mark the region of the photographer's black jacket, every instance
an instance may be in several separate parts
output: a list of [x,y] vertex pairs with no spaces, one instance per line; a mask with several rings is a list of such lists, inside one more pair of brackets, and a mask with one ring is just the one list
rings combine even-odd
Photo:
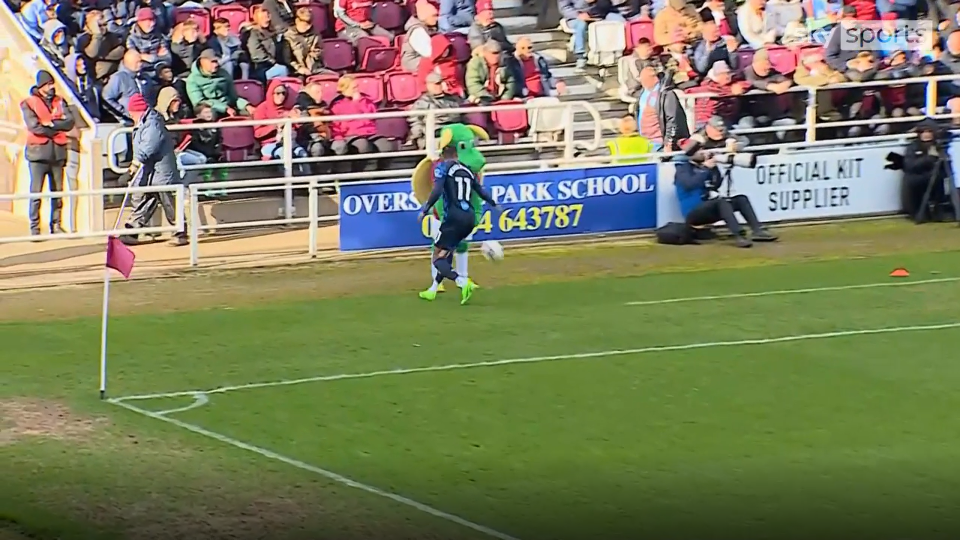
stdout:
[[905,179],[908,183],[917,182],[921,182],[925,185],[936,167],[938,160],[937,156],[930,155],[930,148],[939,145],[936,140],[925,142],[918,138],[911,141],[907,146],[904,152],[903,167]]

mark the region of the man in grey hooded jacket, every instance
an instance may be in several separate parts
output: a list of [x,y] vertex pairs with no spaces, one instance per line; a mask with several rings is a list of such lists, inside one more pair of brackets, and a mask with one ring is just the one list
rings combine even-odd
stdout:
[[[181,178],[177,164],[173,139],[167,130],[162,116],[155,109],[150,107],[141,95],[136,94],[129,99],[128,110],[135,123],[133,138],[133,162],[130,168],[137,186],[165,186],[179,183]],[[174,198],[171,192],[144,193],[136,203],[133,213],[125,227],[131,230],[148,227],[158,207],[162,207],[166,219],[172,224],[176,224],[176,212]],[[172,239],[171,244],[181,246],[187,243],[186,231],[178,231]],[[123,244],[134,245],[138,243],[138,234],[134,233],[120,237]]]

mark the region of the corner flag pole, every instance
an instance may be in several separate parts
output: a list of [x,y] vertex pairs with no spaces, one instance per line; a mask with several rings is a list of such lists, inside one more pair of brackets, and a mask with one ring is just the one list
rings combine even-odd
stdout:
[[[100,380],[99,389],[100,399],[105,399],[106,395],[107,379],[107,348],[108,332],[109,310],[109,300],[111,276],[110,256],[109,258],[111,237],[108,237],[107,254],[107,263],[105,267],[103,294],[101,332],[100,361]],[[142,169],[139,169],[131,180],[124,192],[124,194],[113,230],[116,231],[120,226],[123,216],[123,212],[131,193],[130,188],[137,185],[141,178]]]

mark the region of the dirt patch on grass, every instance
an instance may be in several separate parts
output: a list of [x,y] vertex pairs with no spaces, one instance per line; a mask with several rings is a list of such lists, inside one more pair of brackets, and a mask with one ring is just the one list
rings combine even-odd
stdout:
[[23,439],[36,437],[60,440],[82,440],[90,436],[106,420],[101,418],[93,419],[77,415],[61,404],[52,401],[29,398],[10,398],[0,400],[0,446],[11,444]]
[[[729,242],[717,241],[705,245],[677,247],[656,245],[648,238],[592,240],[576,245],[544,245],[507,250],[507,260],[501,264],[487,263],[474,251],[470,262],[472,276],[485,286],[519,285],[539,282],[572,280],[601,276],[629,276],[657,272],[698,270],[780,264],[801,261],[864,257],[903,253],[931,252],[957,249],[960,232],[954,224],[930,224],[919,227],[900,218],[782,229],[780,243],[759,245],[750,250],[736,249]],[[388,259],[325,262],[257,269],[188,271],[176,277],[143,281],[117,282],[112,286],[111,312],[118,315],[247,306],[286,300],[306,300],[358,295],[412,292],[430,285],[429,257],[425,251],[399,254]],[[56,319],[97,316],[101,310],[102,288],[95,285],[3,293],[0,321]]]

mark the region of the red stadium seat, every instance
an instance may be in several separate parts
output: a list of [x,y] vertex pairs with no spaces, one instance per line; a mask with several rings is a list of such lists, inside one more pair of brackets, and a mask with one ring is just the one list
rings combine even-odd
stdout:
[[[528,112],[524,110],[509,110],[507,111],[491,111],[491,117],[492,123],[496,126],[501,141],[507,143],[513,142],[517,137],[522,136],[529,130]],[[497,101],[493,105],[523,104],[522,100]]]
[[389,106],[402,108],[411,104],[421,96],[418,83],[415,75],[405,72],[394,72],[386,75],[386,88],[387,102]]
[[358,74],[354,76],[360,92],[365,95],[379,106],[383,101],[384,97],[384,83],[381,77],[375,74]]
[[383,36],[363,36],[357,39],[356,46],[357,60],[361,63],[367,49],[375,47],[390,47],[391,45],[390,40]]
[[256,80],[237,79],[234,83],[237,95],[242,98],[246,99],[249,103],[255,107],[264,101],[265,95],[263,84]]
[[297,2],[294,8],[305,7],[310,9],[312,16],[312,23],[314,31],[318,34],[325,35],[330,28],[328,8],[323,3],[302,2]]
[[211,15],[213,19],[223,18],[229,21],[230,25],[230,30],[234,35],[239,36],[241,32],[241,27],[250,21],[250,15],[248,10],[242,6],[233,4],[221,5],[212,7]]
[[628,23],[625,27],[627,49],[626,50],[627,53],[631,52],[640,38],[647,38],[653,45],[654,41],[654,26],[652,20],[639,20]]
[[360,71],[365,72],[382,72],[395,68],[399,61],[400,55],[398,50],[392,47],[373,47],[367,49],[362,57],[360,67]]
[[767,46],[766,49],[769,55],[770,62],[774,69],[784,75],[790,75],[795,71],[797,64],[797,53],[793,50],[783,46]]
[[818,45],[811,45],[809,46],[805,46],[799,49],[797,56],[798,63],[802,61],[806,56],[817,54],[822,55],[824,54],[824,50],[822,46]]
[[[192,139],[191,131],[176,131],[170,133],[175,137],[180,137],[179,141],[174,151],[181,152],[188,147]],[[178,121],[177,123],[181,125],[189,125],[194,123],[196,119],[189,118],[185,118]]]
[[[221,129],[224,160],[234,162],[246,161],[256,156],[254,150],[256,142],[253,127],[249,126],[238,126],[234,127],[225,127]],[[246,121],[250,118],[238,117],[226,117],[220,120],[223,122],[231,122]]]
[[398,32],[402,30],[408,18],[408,12],[397,3],[391,0],[385,0],[376,2],[372,6],[371,20],[380,27],[392,32]]
[[336,39],[324,39],[322,45],[322,62],[325,68],[332,71],[341,72],[352,70],[356,64],[355,52],[351,43],[344,39],[334,38]]
[[[402,117],[395,117],[393,118],[379,118],[376,120],[377,132],[380,136],[390,139],[400,141],[401,143],[405,142],[409,133],[409,124],[406,118]],[[400,109],[385,109],[378,112],[392,112]]]
[[201,34],[205,36],[209,36],[211,31],[211,17],[209,12],[203,8],[177,8],[174,13],[174,23],[179,24],[187,20],[193,20],[197,22]]
[[403,47],[404,42],[405,44],[406,36],[403,34],[399,34],[401,35],[397,35],[394,39],[394,46],[400,51],[402,51]]
[[337,87],[339,76],[335,75],[323,74],[311,76],[307,80],[308,83],[318,83],[321,87],[321,98],[324,103],[328,105],[336,96],[338,92]]
[[755,51],[751,49],[739,49],[736,53],[738,60],[738,68],[736,71],[739,73],[743,73],[747,66],[751,65],[752,61]]
[[450,40],[458,63],[465,64],[469,61],[472,55],[472,51],[466,36],[460,33],[452,32],[444,35]]

